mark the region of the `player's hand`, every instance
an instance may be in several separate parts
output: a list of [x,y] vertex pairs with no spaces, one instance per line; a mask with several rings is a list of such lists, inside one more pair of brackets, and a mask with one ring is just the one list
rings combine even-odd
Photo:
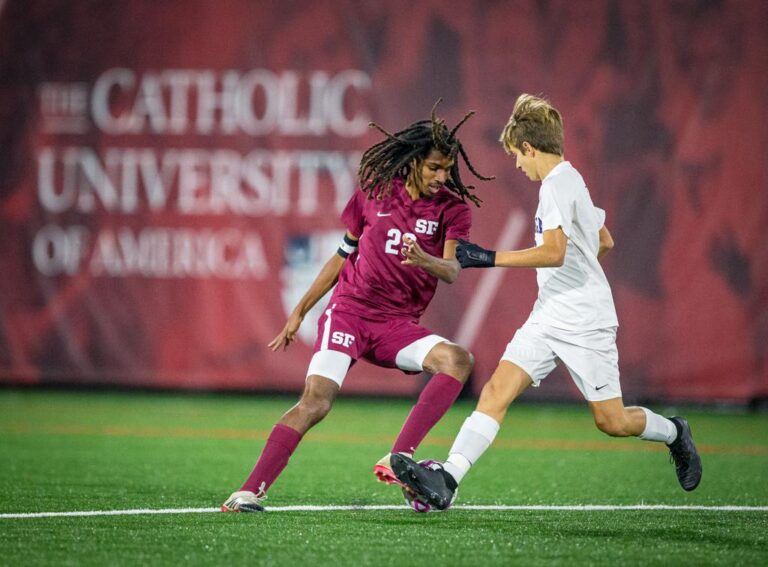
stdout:
[[456,249],[456,257],[462,268],[479,267],[477,268],[491,267],[495,267],[495,262],[496,252],[491,250],[487,250],[471,242],[459,239],[459,244]]
[[403,237],[403,246],[401,249],[401,254],[406,258],[400,262],[404,265],[423,267],[429,263],[432,258],[432,256],[426,253],[415,240],[408,237]]
[[299,314],[292,313],[284,327],[278,336],[275,337],[267,346],[274,352],[280,349],[286,350],[287,348],[295,339],[296,334],[304,318],[298,315]]

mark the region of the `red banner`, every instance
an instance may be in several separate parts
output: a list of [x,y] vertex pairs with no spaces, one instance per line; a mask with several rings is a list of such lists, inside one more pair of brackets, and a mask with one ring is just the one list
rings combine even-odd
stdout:
[[[368,121],[392,130],[427,116],[434,101],[442,96],[441,114],[452,124],[471,108],[478,112],[462,130],[462,139],[475,168],[498,178],[477,188],[484,205],[474,211],[473,241],[498,249],[530,246],[537,193],[496,141],[519,92],[544,93],[565,114],[567,158],[583,173],[596,204],[604,209],[617,246],[605,262],[620,318],[619,347],[623,389],[627,399],[747,401],[768,396],[768,257],[761,232],[768,223],[768,163],[765,159],[768,79],[768,5],[758,0],[655,2],[401,2],[122,2],[6,1],[0,9],[0,383],[99,383],[181,388],[295,390],[302,386],[316,330],[314,313],[305,320],[300,341],[284,353],[271,353],[266,346],[340,240],[339,212],[354,189],[359,153],[380,138]],[[478,393],[517,327],[525,321],[536,294],[534,270],[482,270],[463,273],[455,285],[441,285],[423,323],[473,350],[477,361],[472,388]],[[406,394],[420,390],[421,380],[361,363],[352,370],[345,392]],[[560,373],[530,396],[573,398],[578,392]]]

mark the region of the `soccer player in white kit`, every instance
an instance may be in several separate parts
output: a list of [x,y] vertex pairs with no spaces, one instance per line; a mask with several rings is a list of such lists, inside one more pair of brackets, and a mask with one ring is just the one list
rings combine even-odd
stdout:
[[403,455],[393,455],[391,464],[398,478],[434,507],[445,510],[452,502],[459,482],[494,440],[509,406],[527,387],[539,385],[561,361],[566,365],[575,384],[588,402],[598,429],[611,436],[636,436],[644,440],[666,443],[670,450],[681,486],[687,491],[695,489],[701,480],[702,466],[687,421],[681,417],[666,418],[642,407],[624,407],[620,388],[616,336],[618,323],[610,287],[599,261],[614,245],[605,223],[605,211],[594,206],[582,176],[563,156],[563,125],[560,113],[545,99],[523,93],[516,101],[513,112],[500,138],[505,150],[516,158],[516,165],[531,181],[542,181],[534,224],[536,246],[530,249],[494,252],[464,241],[457,248],[457,257],[462,267],[511,267],[536,268],[539,293],[530,316],[508,345],[495,372],[483,388],[476,410],[464,423],[442,467],[433,464],[427,469]]

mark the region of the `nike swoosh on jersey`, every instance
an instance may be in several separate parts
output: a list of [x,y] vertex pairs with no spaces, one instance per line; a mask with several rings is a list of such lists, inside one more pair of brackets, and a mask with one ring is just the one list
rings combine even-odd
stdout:
[[377,212],[377,216],[380,217],[391,216],[392,213],[387,213]]

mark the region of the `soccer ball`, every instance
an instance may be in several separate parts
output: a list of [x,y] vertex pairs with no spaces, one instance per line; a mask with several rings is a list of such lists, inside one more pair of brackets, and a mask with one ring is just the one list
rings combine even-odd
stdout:
[[[402,490],[405,501],[415,512],[420,513],[439,512],[442,510],[433,509],[431,505],[420,498],[414,491],[409,488],[404,486]],[[441,466],[441,462],[429,459],[420,461],[417,463],[422,467],[434,469]],[[452,505],[455,500],[458,493],[458,488],[454,493],[454,495],[450,505]]]
[[416,513],[426,513],[434,511],[429,504],[420,499],[420,497],[408,487],[402,487],[402,490],[405,501]]

